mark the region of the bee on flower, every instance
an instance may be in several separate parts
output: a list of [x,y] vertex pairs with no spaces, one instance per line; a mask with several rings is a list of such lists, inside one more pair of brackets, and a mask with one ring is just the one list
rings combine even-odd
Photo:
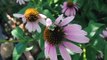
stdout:
[[22,18],[23,23],[27,23],[25,24],[25,28],[30,32],[32,32],[36,31],[40,33],[41,31],[41,29],[39,25],[39,22],[43,24],[43,25],[47,24],[45,22],[46,16],[42,14],[39,13],[36,9],[32,8],[28,8],[25,12],[24,14],[13,14],[14,17],[18,18]]
[[84,31],[80,25],[76,24],[69,24],[74,18],[74,16],[71,16],[64,18],[63,15],[61,15],[54,21],[56,22],[52,23],[51,19],[48,18],[46,21],[46,26],[47,26],[44,31],[45,48],[45,54],[46,58],[50,58],[50,60],[59,60],[57,59],[56,46],[60,48],[59,49],[61,55],[64,60],[71,60],[71,58],[69,54],[66,49],[68,49],[76,53],[82,53],[82,52],[81,48],[74,44],[69,41],[71,41],[79,43],[87,43],[89,42],[89,38],[86,37],[87,33],[87,32]]

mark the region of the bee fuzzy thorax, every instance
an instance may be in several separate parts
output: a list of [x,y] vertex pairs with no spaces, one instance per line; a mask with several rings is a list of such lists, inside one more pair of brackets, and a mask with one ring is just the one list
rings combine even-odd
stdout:
[[33,22],[39,19],[39,12],[36,10],[38,9],[30,8],[26,10],[24,14],[27,21],[32,22]]

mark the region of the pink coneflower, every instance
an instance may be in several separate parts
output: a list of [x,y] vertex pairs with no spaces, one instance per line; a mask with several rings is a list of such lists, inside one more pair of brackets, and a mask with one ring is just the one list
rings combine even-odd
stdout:
[[25,27],[29,32],[33,32],[37,30],[37,32],[39,32],[40,34],[41,30],[41,29],[38,23],[40,22],[41,23],[44,25],[47,24],[45,22],[46,16],[42,14],[40,14],[37,10],[33,8],[30,8],[26,10],[24,14],[14,14],[12,15],[18,18],[22,18],[23,23],[26,23]]
[[50,19],[46,20],[46,24],[47,26],[45,30],[44,31],[45,48],[45,54],[46,58],[50,58],[50,60],[58,60],[57,57],[56,48],[55,48],[56,46],[59,47],[60,53],[63,59],[66,60],[71,60],[71,58],[69,54],[66,49],[66,48],[71,50],[72,51],[76,53],[82,53],[82,52],[81,48],[70,42],[71,41],[79,43],[85,43],[89,42],[89,39],[86,37],[87,33],[83,30],[82,29],[80,25],[76,24],[69,24],[74,18],[74,16],[66,17],[68,18],[63,18],[63,15],[60,15],[56,20],[54,23],[50,24],[51,20]]
[[70,1],[66,2],[64,2],[62,8],[62,13],[63,13],[67,16],[75,16],[76,14],[76,10],[78,10],[77,6],[78,5]]
[[103,30],[102,34],[99,35],[102,36],[100,37],[107,38],[107,27],[106,30]]
[[26,1],[30,1],[28,0],[16,0],[16,3],[19,3],[20,5],[25,4]]

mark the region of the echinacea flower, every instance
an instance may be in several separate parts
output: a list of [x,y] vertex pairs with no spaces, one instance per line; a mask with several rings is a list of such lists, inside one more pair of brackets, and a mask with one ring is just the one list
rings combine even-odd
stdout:
[[77,4],[70,1],[66,2],[64,2],[62,8],[62,13],[63,13],[67,16],[75,16],[76,14],[76,10],[78,10]]
[[[70,16],[66,18],[63,18],[63,15],[60,15],[56,20],[54,23],[50,24],[51,20],[50,19],[46,20],[46,24],[47,26],[45,30],[44,31],[45,48],[45,54],[46,58],[50,58],[50,60],[58,60],[57,57],[56,48],[55,48],[56,46],[60,48],[59,49],[61,55],[64,60],[71,60],[71,58],[69,54],[66,49],[68,49],[72,51],[73,52],[78,53],[82,53],[82,52],[81,48],[72,43],[69,42],[71,41],[79,43],[85,43],[89,42],[89,40],[86,36],[87,34],[83,29],[82,31],[82,27],[80,25],[76,24],[69,24],[74,18],[74,16]],[[52,26],[54,29],[51,29]]]
[[39,22],[43,24],[43,25],[47,24],[45,22],[46,16],[42,14],[40,14],[37,10],[33,8],[30,8],[26,10],[24,14],[14,14],[12,15],[18,18],[22,18],[23,23],[26,23],[25,27],[29,32],[33,32],[37,30],[37,33],[38,31],[40,34],[41,30],[41,29],[39,25]]
[[20,5],[25,4],[25,1],[30,1],[28,0],[16,0],[16,3],[19,3]]
[[107,27],[106,30],[103,30],[102,34],[99,35],[103,38],[107,38]]

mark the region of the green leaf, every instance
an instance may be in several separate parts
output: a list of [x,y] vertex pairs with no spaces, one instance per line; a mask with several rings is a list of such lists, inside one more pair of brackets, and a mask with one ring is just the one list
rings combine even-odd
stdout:
[[19,39],[23,39],[25,34],[24,33],[21,28],[17,27],[13,30],[12,30],[11,34],[15,37]]
[[104,60],[107,60],[107,44],[106,44],[104,52]]
[[76,54],[72,55],[72,57],[73,59],[71,60],[79,60],[80,56],[80,54]]
[[89,26],[84,29],[88,32],[88,35],[90,38],[94,36],[97,30],[102,26],[103,26],[103,24],[97,23],[93,21],[90,21],[88,25]]
[[13,60],[18,60],[19,58],[25,50],[27,46],[27,44],[25,43],[18,43],[14,49],[13,54]]
[[77,3],[78,0],[73,0],[73,3]]
[[85,60],[96,60],[96,55],[97,51],[92,47],[90,46],[86,48],[86,57],[87,59]]
[[45,9],[43,12],[43,14],[44,14],[49,18],[53,20],[55,20],[55,18],[54,18],[49,10]]
[[43,60],[43,58],[45,58],[44,54],[44,50],[40,52],[37,58],[37,60]]
[[44,36],[43,35],[45,27],[40,24],[42,30],[41,33],[36,33],[32,36],[37,42],[37,39],[42,50],[44,47]]

